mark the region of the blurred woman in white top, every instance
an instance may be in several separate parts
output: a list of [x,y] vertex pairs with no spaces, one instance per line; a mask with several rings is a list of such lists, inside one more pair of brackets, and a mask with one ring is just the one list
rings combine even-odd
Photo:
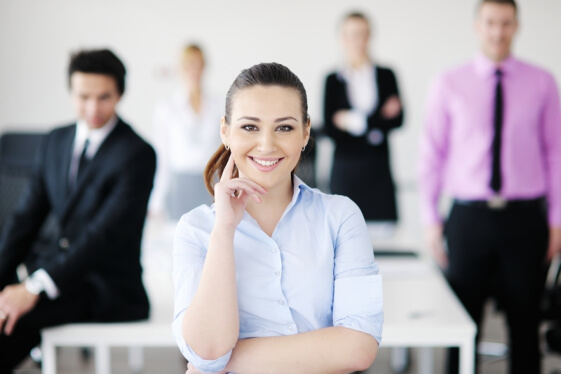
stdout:
[[202,86],[205,58],[202,50],[199,46],[192,44],[185,47],[182,53],[180,65],[180,73],[182,85],[171,98],[161,102],[155,108],[153,123],[153,142],[157,152],[157,168],[154,188],[149,207],[150,215],[177,220],[184,214],[198,205],[211,202],[204,184],[203,173],[206,163],[220,143],[219,125],[223,110],[221,101],[207,93]]

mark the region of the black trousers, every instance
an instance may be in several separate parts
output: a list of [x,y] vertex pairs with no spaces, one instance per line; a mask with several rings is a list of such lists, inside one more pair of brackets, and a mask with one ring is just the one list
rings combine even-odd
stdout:
[[42,328],[59,325],[67,323],[84,322],[91,320],[91,298],[88,292],[77,292],[72,295],[62,296],[52,301],[42,296],[34,309],[27,314],[21,317],[17,323],[14,330],[10,336],[0,333],[0,374],[11,374],[13,369],[27,357],[31,349],[40,343],[40,331]]
[[[547,270],[545,259],[548,243],[549,230],[544,205],[538,202],[532,204],[511,206],[497,211],[486,207],[454,203],[444,231],[449,253],[449,266],[445,272],[448,282],[478,327],[477,342],[482,321],[484,304],[491,297],[495,298],[499,307],[506,315],[510,351],[509,360],[509,373],[516,374],[541,373],[541,361],[539,345],[540,304],[543,292]],[[449,353],[448,366],[448,373],[458,373],[458,349],[451,349]]]

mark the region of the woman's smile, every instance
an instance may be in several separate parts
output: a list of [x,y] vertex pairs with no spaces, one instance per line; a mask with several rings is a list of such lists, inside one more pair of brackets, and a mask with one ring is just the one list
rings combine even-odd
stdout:
[[274,158],[268,157],[268,158],[248,156],[258,170],[265,172],[268,172],[274,170],[284,158],[283,157],[279,158]]

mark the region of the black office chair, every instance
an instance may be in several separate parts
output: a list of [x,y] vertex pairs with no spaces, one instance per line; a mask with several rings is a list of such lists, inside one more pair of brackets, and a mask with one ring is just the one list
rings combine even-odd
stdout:
[[38,160],[38,152],[42,140],[44,136],[42,133],[30,133],[8,132],[0,135],[0,232],[13,211],[16,207],[23,191],[30,179],[34,168]]

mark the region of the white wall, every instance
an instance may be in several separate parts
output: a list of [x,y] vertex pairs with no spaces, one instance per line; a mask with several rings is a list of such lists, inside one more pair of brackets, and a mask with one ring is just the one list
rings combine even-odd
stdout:
[[[406,124],[392,135],[393,164],[398,182],[408,192],[415,186],[415,163],[418,137],[422,122],[425,93],[431,77],[437,72],[470,58],[477,48],[472,26],[477,0],[327,0],[291,0],[277,1],[255,0],[99,0],[93,1],[61,0],[0,0],[0,131],[11,129],[47,129],[74,119],[68,96],[65,72],[70,52],[82,48],[110,47],[123,59],[128,69],[127,90],[119,111],[143,135],[150,139],[152,111],[155,103],[171,93],[177,82],[173,72],[180,48],[185,42],[196,41],[204,45],[208,58],[207,85],[210,90],[223,95],[239,70],[259,62],[276,61],[289,66],[303,81],[308,91],[312,121],[321,122],[321,103],[324,75],[340,63],[336,27],[341,15],[352,9],[362,10],[371,16],[375,24],[375,36],[372,45],[376,59],[396,70],[406,107]],[[561,0],[519,0],[521,29],[514,48],[518,56],[547,68],[561,84],[561,49],[559,42],[561,31]],[[416,223],[416,209],[413,196],[404,197],[401,205],[402,217]]]

